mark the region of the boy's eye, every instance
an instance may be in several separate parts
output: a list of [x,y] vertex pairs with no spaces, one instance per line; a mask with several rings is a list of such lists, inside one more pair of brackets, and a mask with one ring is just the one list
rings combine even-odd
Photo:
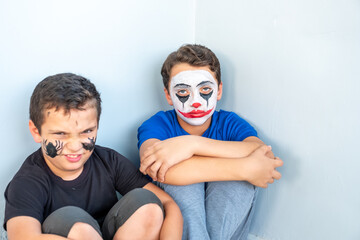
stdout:
[[94,131],[91,129],[87,129],[89,130],[86,130],[82,133],[87,134],[92,133]]
[[185,89],[181,89],[177,91],[177,95],[181,96],[185,96],[189,95],[189,91]]
[[205,94],[209,94],[212,90],[212,88],[210,87],[205,87],[207,86],[200,88],[200,93]]
[[60,136],[62,136],[66,134],[63,132],[57,132],[53,134]]

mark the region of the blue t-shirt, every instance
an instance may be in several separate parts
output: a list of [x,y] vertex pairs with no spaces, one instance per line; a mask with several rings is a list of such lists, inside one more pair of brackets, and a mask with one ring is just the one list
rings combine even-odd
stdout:
[[[257,136],[256,130],[247,122],[236,114],[231,112],[221,110],[219,111],[215,111],[212,117],[210,127],[206,130],[202,136],[205,137],[217,140],[230,141],[241,141],[250,136]],[[138,147],[139,149],[143,142],[151,138],[162,140],[164,140],[178,136],[185,135],[190,135],[179,125],[175,110],[171,110],[169,111],[160,111],[144,122],[138,129]]]

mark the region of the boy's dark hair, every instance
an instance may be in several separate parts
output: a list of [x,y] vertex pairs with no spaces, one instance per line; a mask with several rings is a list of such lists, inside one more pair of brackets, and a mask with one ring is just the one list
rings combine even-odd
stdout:
[[165,88],[168,89],[170,77],[171,70],[174,65],[181,63],[187,63],[192,66],[209,66],[210,70],[215,73],[216,78],[219,85],[221,82],[221,72],[219,60],[216,56],[211,50],[204,46],[196,44],[187,44],[182,46],[176,51],[171,53],[164,62],[161,70],[161,74],[163,78],[163,83]]
[[81,76],[70,73],[61,73],[46,78],[39,83],[35,88],[31,97],[29,110],[31,119],[41,134],[41,127],[44,121],[45,114],[45,110],[55,108],[56,110],[63,109],[66,115],[72,109],[84,110],[84,106],[88,101],[95,100],[94,104],[97,110],[97,119],[99,123],[101,111],[101,100],[100,95],[95,86],[87,79]]

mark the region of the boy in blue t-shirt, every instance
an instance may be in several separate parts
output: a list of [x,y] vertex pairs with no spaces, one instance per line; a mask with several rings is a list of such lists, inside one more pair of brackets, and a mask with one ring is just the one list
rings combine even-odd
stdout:
[[141,161],[140,171],[152,177],[154,181],[158,181],[158,185],[171,195],[181,209],[184,219],[183,239],[246,239],[248,234],[256,192],[255,186],[266,187],[276,179],[280,179],[281,175],[275,168],[282,166],[282,161],[274,156],[270,147],[265,145],[258,137],[253,127],[233,112],[221,111],[215,111],[217,101],[222,98],[222,86],[219,61],[211,50],[203,46],[189,44],[181,47],[175,52],[171,53],[164,63],[161,72],[163,79],[165,95],[169,104],[175,107],[173,111],[159,112],[143,123],[138,130],[138,144]]

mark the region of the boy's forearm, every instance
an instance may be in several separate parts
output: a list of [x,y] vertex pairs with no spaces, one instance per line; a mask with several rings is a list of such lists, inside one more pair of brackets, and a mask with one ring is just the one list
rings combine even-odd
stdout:
[[172,167],[168,170],[166,174],[164,183],[174,185],[187,185],[196,183],[200,182],[221,181],[242,181],[246,180],[243,173],[244,169],[243,165],[244,163],[244,159],[226,158],[203,157],[201,156],[193,156],[193,157],[178,164]]
[[[264,144],[258,137],[249,137],[240,142],[236,142],[215,140],[204,137],[189,135],[171,138],[163,141],[156,139],[150,139],[144,142],[140,148],[140,159],[141,157],[140,171],[152,177],[154,181],[167,182],[171,179],[183,178],[182,171],[186,171],[186,174],[190,174],[191,178],[180,180],[181,185],[207,181],[202,179],[211,178],[210,181],[244,180],[238,174],[236,180],[232,177],[229,179],[220,174],[216,169],[227,168],[225,159],[218,163],[218,158],[227,159],[231,162],[230,159],[238,159],[246,157],[253,153],[257,149]],[[202,161],[191,161],[198,159],[201,155],[204,159],[214,159],[212,165],[218,165],[211,169],[206,169],[212,164]],[[167,175],[170,168],[173,168],[167,180],[163,178]],[[267,152],[268,157],[274,158],[272,151]],[[182,163],[190,158],[191,162]],[[214,170],[214,175],[208,174]],[[195,169],[198,170],[193,174],[191,174]],[[170,183],[174,185],[179,183]],[[212,179],[215,175],[215,180]],[[178,167],[174,168],[176,164]],[[230,177],[232,175],[225,175]],[[181,170],[176,169],[181,168]]]
[[182,236],[183,226],[183,220],[181,212],[179,208],[175,202],[168,194],[158,187],[151,183],[149,183],[142,188],[144,188],[154,193],[160,200],[163,206],[165,212],[165,216],[163,224],[161,228],[160,239],[174,239],[174,240],[178,239],[180,240]]
[[21,240],[25,239],[32,240],[64,240],[69,239],[61,236],[50,234],[43,234],[41,231],[41,225],[39,221],[31,217],[23,216],[18,216],[20,217],[15,217],[10,219],[6,224],[7,225],[7,229],[8,239],[15,240]]
[[181,212],[179,208],[174,201],[169,201],[171,202],[165,202],[163,205],[166,214],[160,234],[160,240],[173,239],[178,239],[180,240],[182,237],[183,227],[183,222]]
[[261,140],[255,137],[250,137],[242,141],[226,141],[216,140],[208,138],[197,136],[187,136],[192,143],[196,147],[194,151],[194,155],[203,156],[213,157],[232,158],[239,158],[246,157],[263,144]]
[[223,181],[247,181],[256,186],[263,187],[267,187],[269,183],[273,183],[275,179],[280,179],[281,175],[275,168],[282,166],[283,163],[281,159],[277,158],[273,158],[268,156],[271,151],[271,147],[265,145],[258,148],[247,157],[241,158],[219,158],[195,156],[185,161],[179,163],[169,169],[166,174],[164,183],[175,185],[186,185],[200,182]]
[[25,239],[30,240],[69,240],[71,239],[67,238],[57,235],[49,234],[42,234],[34,236],[25,235],[27,236],[25,237],[11,237],[14,235],[10,233],[10,235],[8,232],[8,239],[11,240],[17,240],[17,239],[21,240]]

